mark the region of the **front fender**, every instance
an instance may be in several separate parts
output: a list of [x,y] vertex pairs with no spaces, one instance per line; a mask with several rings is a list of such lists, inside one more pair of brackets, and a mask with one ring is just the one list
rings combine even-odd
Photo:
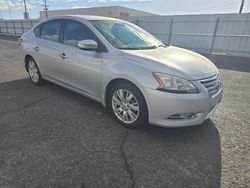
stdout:
[[144,90],[145,87],[154,89],[158,87],[159,85],[157,81],[153,78],[152,71],[138,64],[125,61],[121,61],[123,62],[119,62],[109,63],[103,66],[101,86],[101,100],[103,105],[106,106],[105,101],[106,88],[111,81],[117,79],[122,79],[127,80],[131,82],[138,87],[143,94],[145,93]]

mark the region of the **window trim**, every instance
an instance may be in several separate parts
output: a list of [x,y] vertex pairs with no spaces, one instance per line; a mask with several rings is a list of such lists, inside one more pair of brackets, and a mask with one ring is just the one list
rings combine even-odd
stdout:
[[[82,22],[77,20],[71,19],[62,19],[61,28],[59,35],[60,36],[59,38],[59,42],[64,45],[79,49],[78,47],[67,44],[66,44],[63,42],[64,38],[64,34],[66,22],[69,21],[75,22],[80,24],[88,28],[93,34],[96,38],[96,43],[97,41],[98,46],[97,50],[93,50],[97,52],[108,52],[107,48],[106,47],[96,34],[89,26]],[[88,51],[94,51],[92,50],[85,50]]]
[[[41,33],[41,29],[43,25],[43,23],[38,24],[33,30],[33,34],[34,32],[35,37],[40,38]],[[40,27],[39,30],[39,35],[37,36],[35,32],[36,27],[37,28]]]

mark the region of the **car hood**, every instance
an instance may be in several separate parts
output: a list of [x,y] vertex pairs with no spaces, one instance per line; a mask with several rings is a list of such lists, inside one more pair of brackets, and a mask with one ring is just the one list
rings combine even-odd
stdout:
[[214,64],[209,60],[203,56],[197,53],[184,49],[172,46],[167,47],[160,47],[155,49],[143,50],[124,50],[125,57],[135,62],[140,63],[141,66],[145,66],[153,71],[160,72],[181,77],[190,80],[196,80],[209,77],[214,75],[218,73],[218,70]]

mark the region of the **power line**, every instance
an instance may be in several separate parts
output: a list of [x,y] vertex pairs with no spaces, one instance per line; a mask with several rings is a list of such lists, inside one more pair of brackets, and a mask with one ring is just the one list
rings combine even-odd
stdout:
[[239,4],[237,3],[234,2],[234,3],[225,4],[211,7],[203,8],[204,9],[199,9],[187,11],[182,11],[186,13],[189,12],[198,12],[203,10],[207,10],[216,9],[221,7],[230,6],[235,4]]
[[220,5],[209,7],[198,9],[185,10],[174,12],[177,13],[184,13],[197,12],[205,10],[210,10],[217,9],[221,7],[226,7],[238,4],[238,1],[236,4],[235,0],[233,3],[231,0],[231,3],[220,4]]

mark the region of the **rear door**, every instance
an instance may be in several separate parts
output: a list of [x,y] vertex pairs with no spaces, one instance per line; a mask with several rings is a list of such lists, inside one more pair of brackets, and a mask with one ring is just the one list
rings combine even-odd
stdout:
[[56,19],[58,20],[53,20],[45,22],[41,26],[40,32],[37,38],[36,39],[36,44],[35,42],[33,48],[35,55],[35,59],[42,74],[45,77],[51,78],[55,80],[58,80],[59,76],[59,66],[62,60],[61,56],[62,52],[60,48],[59,38],[60,34],[60,30],[62,25],[62,20]]

